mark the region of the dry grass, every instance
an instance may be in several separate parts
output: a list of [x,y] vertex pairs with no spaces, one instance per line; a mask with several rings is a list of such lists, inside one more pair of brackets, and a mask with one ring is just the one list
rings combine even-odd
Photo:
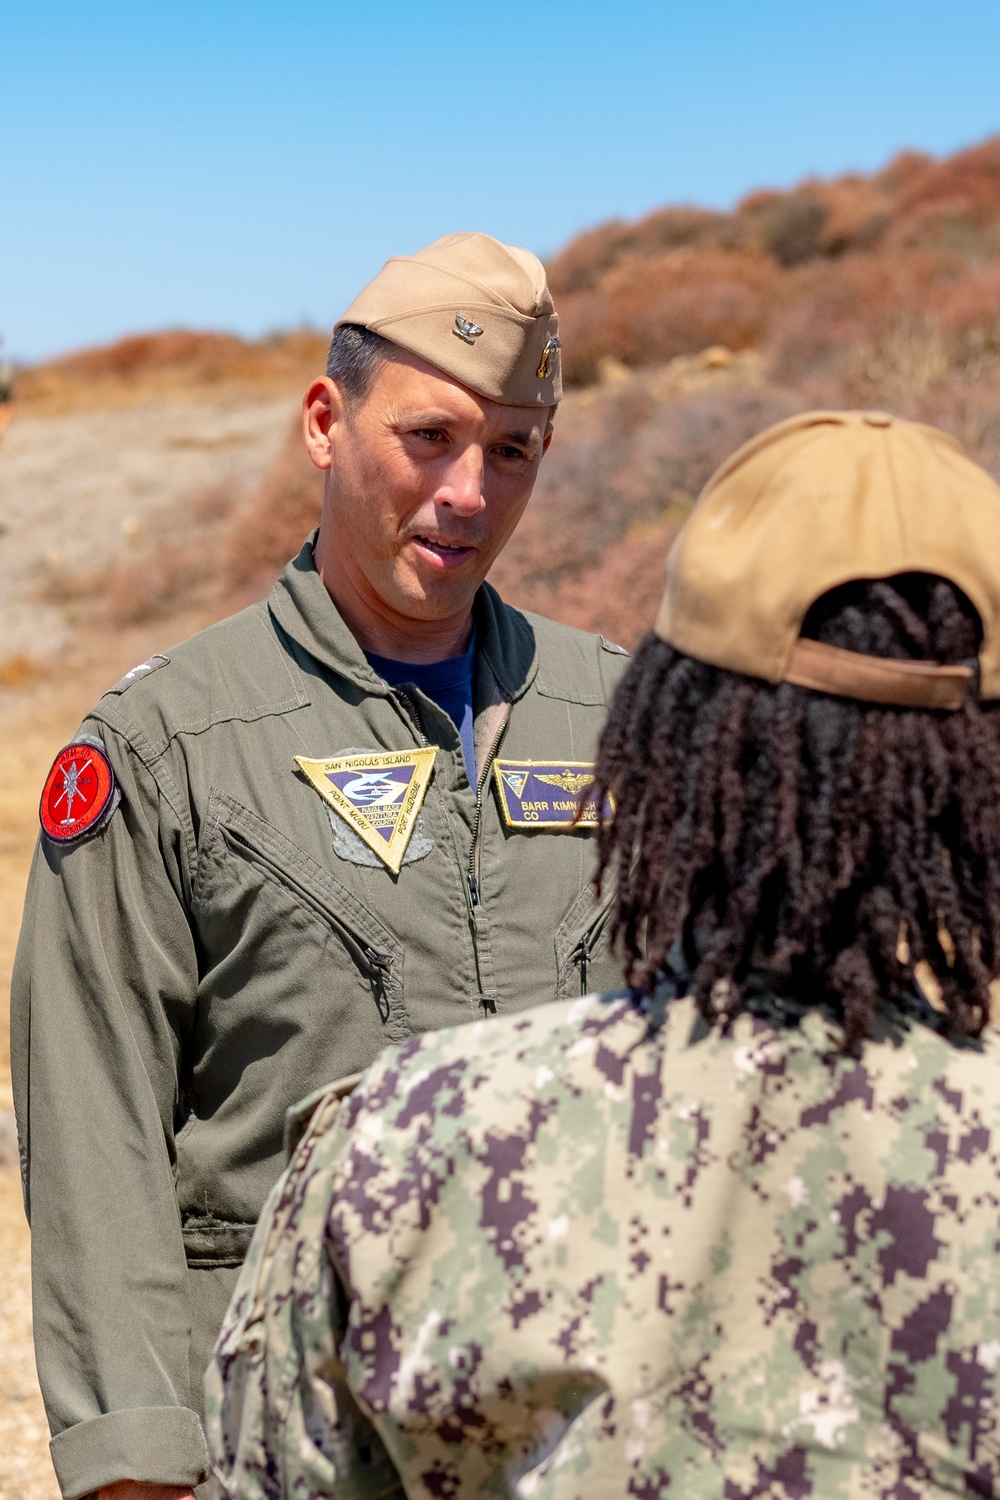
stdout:
[[48,664],[25,654],[18,653],[0,661],[0,688],[18,691],[36,685],[48,674]]
[[153,400],[174,400],[250,390],[276,395],[302,388],[324,368],[328,336],[312,331],[288,332],[255,343],[226,334],[179,331],[136,335],[109,346],[81,351],[17,373],[15,384],[15,410],[30,415],[52,416],[78,411],[138,406]]
[[29,1238],[21,1204],[18,1172],[8,1167],[0,1167],[0,1255],[5,1269],[0,1282],[0,1346],[3,1350],[0,1371],[0,1500],[58,1500],[59,1491],[48,1455],[48,1430],[35,1375],[31,1341]]

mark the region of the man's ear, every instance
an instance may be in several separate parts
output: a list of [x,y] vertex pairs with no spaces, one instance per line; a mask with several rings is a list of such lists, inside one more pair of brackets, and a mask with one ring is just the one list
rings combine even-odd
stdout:
[[303,398],[303,436],[312,463],[321,470],[330,469],[332,460],[331,445],[332,431],[336,424],[344,419],[344,403],[337,384],[326,376],[318,378],[311,383]]
[[551,415],[546,424],[542,445],[542,456],[546,453],[553,437],[554,429]]

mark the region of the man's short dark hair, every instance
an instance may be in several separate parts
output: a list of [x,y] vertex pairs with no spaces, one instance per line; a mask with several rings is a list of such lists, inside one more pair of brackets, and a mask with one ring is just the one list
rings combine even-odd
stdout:
[[326,369],[327,376],[337,384],[349,411],[354,412],[364,405],[379,368],[391,355],[393,347],[389,341],[361,325],[343,324],[335,329],[330,343]]

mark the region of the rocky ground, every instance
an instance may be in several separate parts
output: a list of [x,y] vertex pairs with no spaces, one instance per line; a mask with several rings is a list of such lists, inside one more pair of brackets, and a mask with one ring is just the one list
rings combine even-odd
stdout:
[[16,416],[0,442],[0,1160],[0,1324],[0,1500],[56,1500],[58,1493],[48,1456],[48,1435],[35,1375],[31,1344],[28,1237],[10,1145],[10,1083],[6,1014],[10,975],[27,871],[36,834],[38,794],[49,763],[94,700],[129,667],[202,623],[196,616],[111,631],[80,617],[81,589],[112,558],[175,505],[181,513],[197,498],[224,491],[227,504],[254,485],[275,459],[297,403],[293,395],[262,399],[240,395],[47,417]]

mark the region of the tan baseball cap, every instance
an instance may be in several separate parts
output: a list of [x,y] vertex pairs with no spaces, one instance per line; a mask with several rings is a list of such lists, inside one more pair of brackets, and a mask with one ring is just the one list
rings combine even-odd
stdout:
[[421,357],[488,399],[511,406],[555,406],[563,396],[558,321],[542,264],[530,251],[510,246],[479,232],[449,234],[413,255],[392,257],[362,290],[335,325],[359,324]]
[[851,580],[883,578],[914,570],[944,577],[964,591],[980,615],[984,633],[978,667],[980,697],[1000,699],[1000,486],[950,436],[936,429],[875,412],[816,411],[781,422],[741,447],[710,479],[668,556],[666,590],[655,625],[657,634],[683,652],[708,663],[775,683],[783,681],[872,702],[951,709],[959,707],[976,675],[972,666],[893,662],[798,639],[806,611],[826,591]]

